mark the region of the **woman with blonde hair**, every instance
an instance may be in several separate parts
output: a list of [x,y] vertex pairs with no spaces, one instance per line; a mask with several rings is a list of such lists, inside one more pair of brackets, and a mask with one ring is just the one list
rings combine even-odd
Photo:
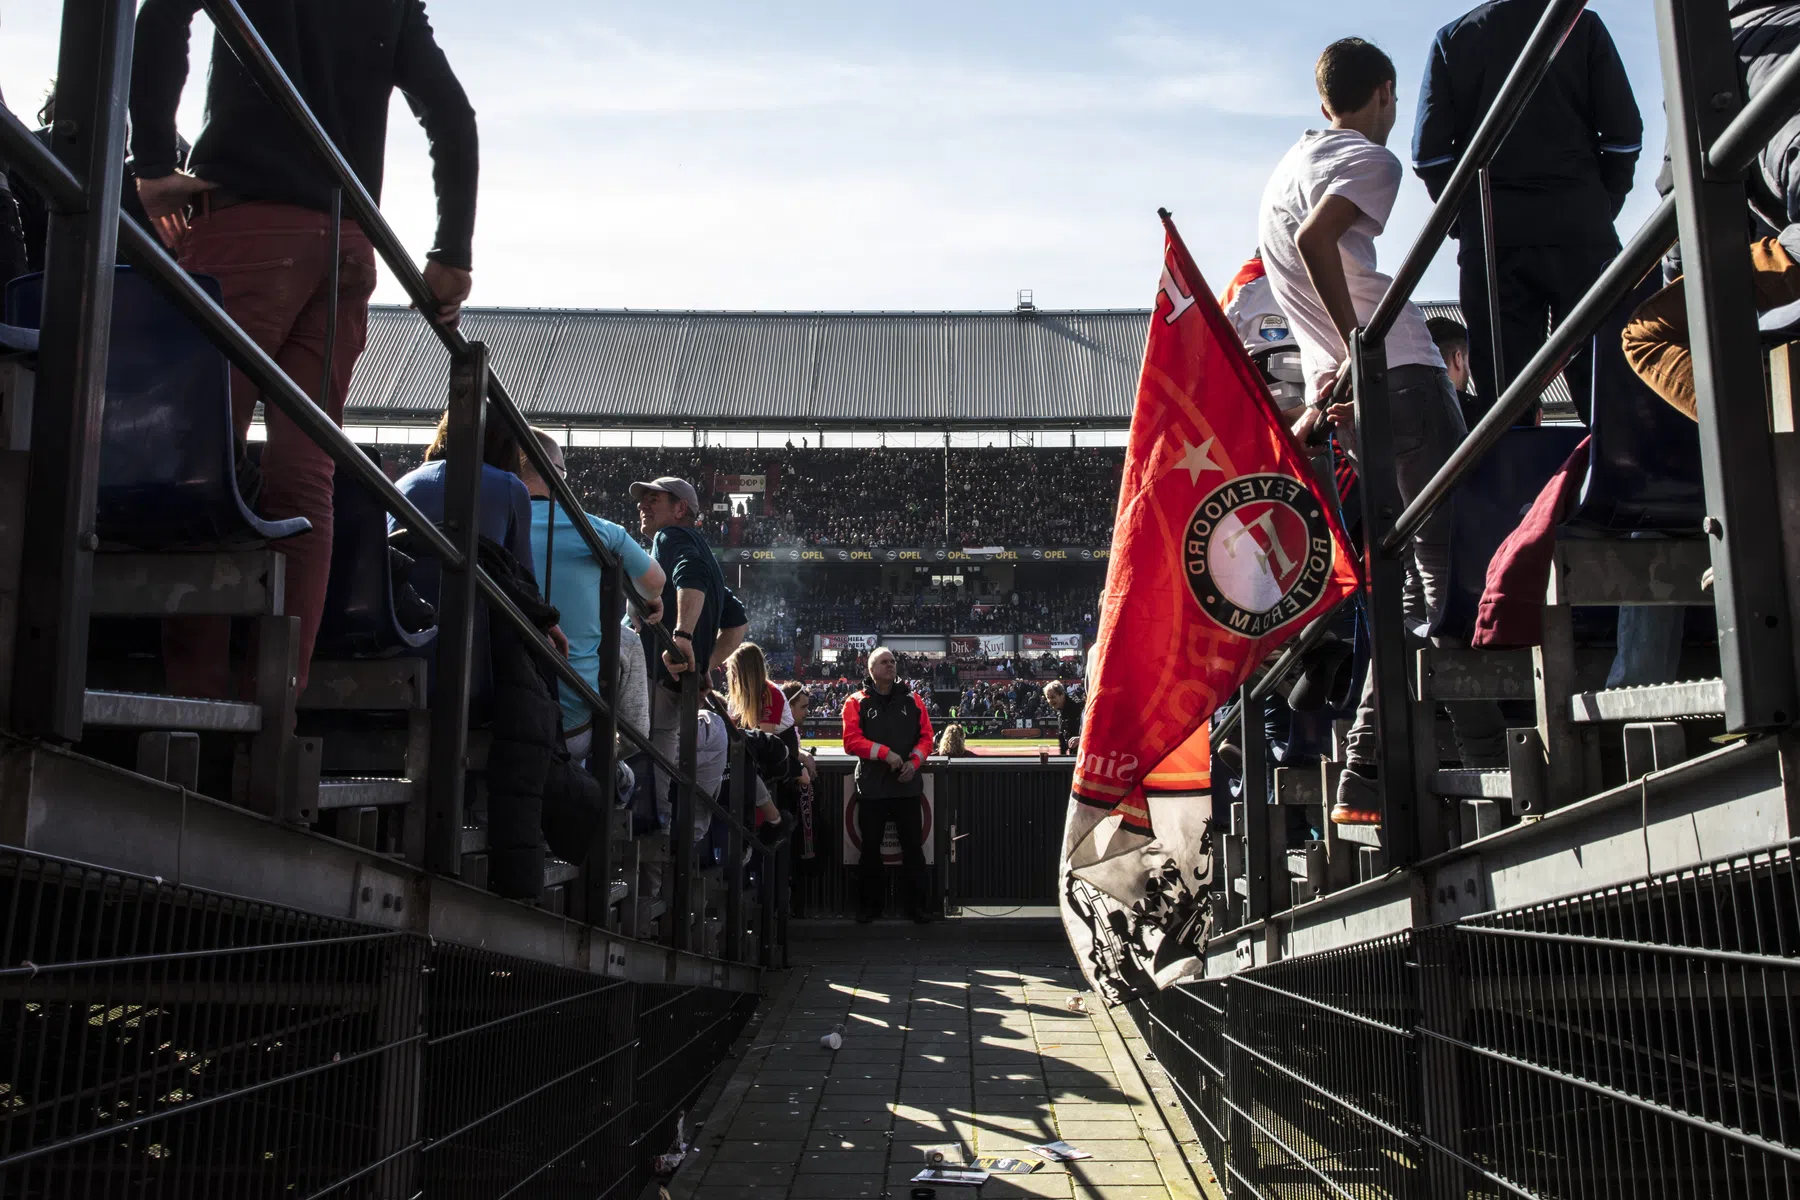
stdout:
[[973,756],[973,752],[967,748],[965,729],[959,724],[952,724],[944,727],[935,751],[940,756],[951,758]]
[[765,657],[759,646],[752,642],[744,642],[725,662],[728,705],[732,717],[742,729],[757,729],[777,735],[795,723],[786,695],[769,680]]

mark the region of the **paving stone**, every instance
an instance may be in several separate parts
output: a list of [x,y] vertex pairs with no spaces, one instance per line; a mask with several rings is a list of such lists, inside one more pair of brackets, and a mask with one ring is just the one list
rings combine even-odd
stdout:
[[828,1100],[851,1095],[868,1095],[893,1096],[898,1086],[898,1078],[890,1076],[885,1078],[853,1077],[833,1077],[827,1080],[823,1090],[823,1097]]
[[817,1175],[797,1175],[790,1190],[786,1194],[788,1200],[854,1200],[865,1197],[874,1200],[888,1192],[886,1181],[882,1174],[850,1176],[845,1175],[821,1174]]
[[791,1162],[760,1162],[722,1161],[715,1158],[706,1169],[703,1184],[716,1185],[729,1184],[759,1186],[785,1186],[790,1183],[795,1173],[795,1165]]
[[694,1200],[787,1200],[789,1193],[787,1185],[767,1186],[736,1185],[732,1184],[718,1185],[704,1183],[694,1192]]
[[777,1162],[790,1164],[797,1160],[806,1142],[800,1140],[790,1141],[759,1141],[727,1137],[713,1154],[712,1164],[722,1161],[748,1163]]
[[1102,1185],[1088,1187],[1076,1186],[1073,1192],[1073,1200],[1170,1200],[1170,1192],[1164,1186],[1116,1185]]
[[[1149,1160],[1107,1161],[1097,1158],[1067,1164],[1070,1175],[1078,1184],[1129,1184],[1160,1187],[1164,1186],[1161,1173],[1156,1163]],[[1070,1142],[1087,1150],[1085,1143]]]
[[1058,1114],[1057,1124],[1064,1140],[1077,1144],[1089,1140],[1140,1140],[1143,1136],[1143,1131],[1134,1117],[1116,1120],[1098,1121],[1084,1120],[1068,1115],[1069,1109]]
[[1072,1196],[1071,1176],[1040,1170],[1028,1175],[992,1175],[989,1183],[980,1189],[982,1200],[1005,1200],[1012,1197],[1039,1197],[1063,1200]]
[[884,1146],[878,1150],[848,1150],[809,1151],[800,1158],[796,1173],[802,1175],[826,1173],[865,1175],[883,1170],[888,1162],[889,1150]]

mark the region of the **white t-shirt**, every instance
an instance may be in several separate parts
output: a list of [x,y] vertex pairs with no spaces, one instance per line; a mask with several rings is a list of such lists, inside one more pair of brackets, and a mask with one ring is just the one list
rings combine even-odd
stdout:
[[[1381,233],[1395,201],[1404,172],[1398,157],[1354,130],[1311,130],[1284,156],[1265,187],[1260,206],[1259,239],[1267,275],[1281,311],[1288,317],[1301,350],[1309,398],[1316,398],[1320,379],[1334,371],[1348,351],[1310,280],[1295,240],[1300,227],[1327,196],[1340,194],[1356,205],[1361,214],[1339,242],[1348,288],[1360,323],[1367,323],[1392,280],[1377,269],[1374,238]],[[1407,303],[1386,339],[1387,365],[1445,366],[1417,306]]]

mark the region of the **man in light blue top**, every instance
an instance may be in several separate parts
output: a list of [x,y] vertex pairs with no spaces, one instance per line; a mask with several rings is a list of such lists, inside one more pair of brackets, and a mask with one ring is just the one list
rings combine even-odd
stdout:
[[[561,613],[561,627],[569,642],[568,662],[598,691],[599,685],[602,580],[601,565],[569,516],[553,499],[548,486],[522,454],[518,473],[531,497],[531,545],[533,570],[540,581],[548,579],[548,597]],[[621,526],[589,514],[589,519],[603,544],[619,556],[627,576],[646,605],[647,620],[660,620],[665,572]],[[621,631],[619,719],[648,732],[648,697],[643,653],[637,636],[628,626]],[[559,684],[565,739],[572,757],[581,760],[591,751],[592,713],[586,701],[565,683]],[[561,447],[547,432],[533,430],[557,472],[566,475]]]

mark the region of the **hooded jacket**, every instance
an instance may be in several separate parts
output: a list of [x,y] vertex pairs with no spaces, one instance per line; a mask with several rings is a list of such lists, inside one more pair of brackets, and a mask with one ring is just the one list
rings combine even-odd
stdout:
[[[858,760],[855,772],[855,784],[858,796],[871,799],[922,795],[923,779],[915,770],[922,768],[933,748],[933,728],[924,706],[906,684],[897,679],[886,696],[877,689],[872,678],[865,678],[863,689],[846,699],[842,712],[844,750]],[[915,774],[903,782],[897,772],[883,761],[890,750],[913,763]]]

